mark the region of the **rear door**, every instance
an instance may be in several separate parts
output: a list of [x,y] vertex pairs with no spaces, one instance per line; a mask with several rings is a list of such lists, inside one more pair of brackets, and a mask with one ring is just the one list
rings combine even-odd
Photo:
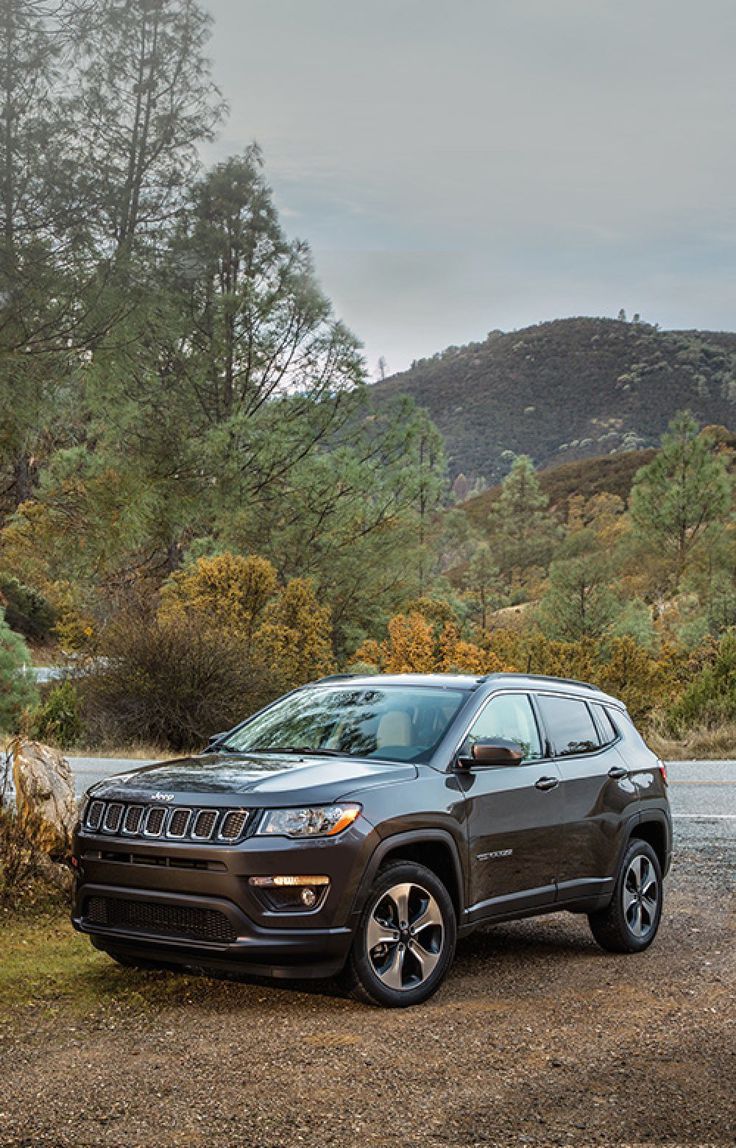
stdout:
[[627,806],[636,799],[636,790],[617,749],[618,734],[600,706],[584,698],[541,692],[535,699],[561,777],[564,808],[564,828],[559,869],[558,900],[562,901],[600,894],[610,887],[622,841]]
[[479,739],[503,738],[521,743],[525,751],[525,759],[518,765],[478,766],[457,775],[465,792],[470,885],[469,919],[553,903],[555,897],[563,813],[559,771],[553,762],[545,760],[545,748],[529,695],[524,692],[510,691],[493,695],[475,719],[467,735],[466,745]]

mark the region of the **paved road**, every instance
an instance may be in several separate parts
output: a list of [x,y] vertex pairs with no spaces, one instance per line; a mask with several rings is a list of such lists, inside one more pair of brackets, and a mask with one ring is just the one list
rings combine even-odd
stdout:
[[[707,761],[703,762],[675,762],[668,765],[670,795],[678,840],[682,843],[693,841],[736,842],[736,761]],[[88,758],[73,757],[69,760],[75,775],[77,792],[80,796],[93,782],[109,776],[137,768],[149,763],[141,760]]]
[[681,845],[709,843],[736,844],[736,762],[709,761],[705,762],[677,762],[669,764],[670,797],[675,823],[676,842]]
[[152,760],[116,758],[69,757],[68,761],[74,773],[77,796],[81,796],[92,784],[116,774],[125,773],[151,763]]

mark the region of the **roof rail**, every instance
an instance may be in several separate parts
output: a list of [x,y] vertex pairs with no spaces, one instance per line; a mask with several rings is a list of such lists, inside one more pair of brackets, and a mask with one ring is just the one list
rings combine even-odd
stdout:
[[329,675],[316,680],[319,682],[326,682],[346,680],[361,676],[353,673],[340,673],[331,675]]
[[545,675],[528,673],[510,672],[495,672],[481,676],[478,681],[485,681],[497,678],[517,678],[527,680],[545,682],[553,681],[584,688],[599,692],[600,688],[592,683],[576,679],[551,675]]

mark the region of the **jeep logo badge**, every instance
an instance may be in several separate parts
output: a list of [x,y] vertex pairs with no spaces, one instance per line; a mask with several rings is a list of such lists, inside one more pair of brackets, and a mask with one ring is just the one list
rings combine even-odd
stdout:
[[166,793],[157,792],[153,794],[152,799],[154,801],[165,802],[169,802],[174,800],[174,794],[170,794]]

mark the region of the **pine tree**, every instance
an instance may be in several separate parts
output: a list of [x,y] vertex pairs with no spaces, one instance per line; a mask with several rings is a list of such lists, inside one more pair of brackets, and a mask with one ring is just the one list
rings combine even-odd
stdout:
[[672,420],[663,438],[659,454],[635,476],[630,502],[631,516],[636,534],[653,552],[662,553],[669,560],[672,588],[677,588],[694,554],[702,549],[731,516],[733,483],[723,458],[715,452],[713,441],[707,433],[700,433],[698,425],[689,412],[680,412]]
[[510,471],[503,481],[500,495],[489,514],[489,530],[493,560],[508,581],[516,570],[523,575],[532,567],[546,568],[561,532],[559,525],[548,510],[549,498],[542,490],[531,459],[526,456],[518,456],[514,461]]
[[92,213],[100,247],[125,258],[144,241],[160,246],[162,236],[187,201],[188,187],[198,165],[197,146],[211,138],[225,108],[211,77],[206,51],[212,21],[196,0],[99,0],[83,8],[77,22],[79,90],[77,108],[80,126],[84,177],[81,183]]
[[32,661],[27,646],[21,637],[10,629],[4,618],[4,614],[0,610],[0,731],[7,734],[17,732],[19,721],[24,710],[33,707],[38,701],[38,692],[33,678],[27,675]]

